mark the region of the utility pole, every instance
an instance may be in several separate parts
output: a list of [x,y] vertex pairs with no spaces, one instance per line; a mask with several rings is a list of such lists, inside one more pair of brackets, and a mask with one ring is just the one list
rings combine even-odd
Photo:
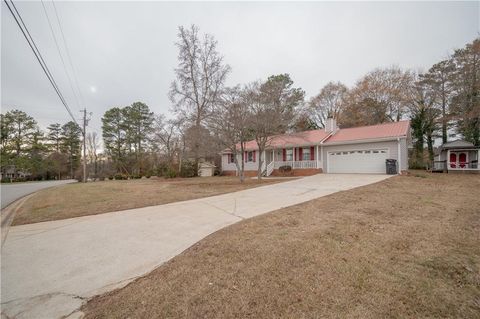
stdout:
[[87,112],[85,107],[81,112],[83,112],[83,128],[82,132],[83,136],[83,183],[86,183],[86,130],[87,120],[86,116]]
[[[88,122],[90,119],[91,118],[87,118],[87,111],[85,107],[84,109],[79,112],[82,112],[83,114],[83,119],[82,117],[83,123],[82,135],[83,137],[83,176],[82,180],[85,184],[87,180],[86,171],[86,166],[87,162],[86,153],[86,127],[88,126]],[[91,116],[92,114],[90,111],[89,115]]]

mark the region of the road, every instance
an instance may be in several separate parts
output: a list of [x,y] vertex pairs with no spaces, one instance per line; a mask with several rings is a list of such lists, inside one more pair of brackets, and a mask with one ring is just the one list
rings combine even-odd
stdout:
[[10,318],[63,318],[77,309],[92,296],[124,286],[139,276],[144,275],[183,251],[206,236],[222,228],[248,218],[338,192],[381,181],[391,176],[387,175],[318,174],[313,176],[211,197],[110,213],[11,227],[1,253],[1,270],[2,314]]
[[42,189],[74,182],[77,180],[61,180],[59,181],[51,181],[33,182],[19,183],[5,184],[1,184],[1,208],[4,208],[16,200],[21,198],[29,194],[33,193]]

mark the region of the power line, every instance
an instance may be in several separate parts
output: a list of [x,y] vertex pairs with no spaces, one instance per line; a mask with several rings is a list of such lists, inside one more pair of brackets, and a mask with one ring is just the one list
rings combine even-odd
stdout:
[[82,105],[86,104],[85,103],[84,101],[82,92],[81,92],[78,80],[78,75],[77,77],[76,71],[73,65],[71,57],[65,36],[64,35],[63,28],[56,8],[55,1],[51,1],[54,8],[55,13],[60,30],[62,38],[69,63],[72,70],[73,76],[80,98]]
[[73,87],[72,81],[67,70],[67,68],[64,60],[59,46],[50,19],[48,14],[43,0],[41,0],[42,6],[50,28],[52,35],[53,38],[58,52],[67,78],[71,89],[78,107],[79,108],[80,108],[80,104],[79,103],[78,98]]
[[8,0],[4,0],[4,1],[26,40],[34,54],[41,67],[58,96],[62,103],[74,122],[78,125],[78,123],[72,113],[58,86],[55,81],[49,69],[35,43],[35,42],[31,36],[29,31],[24,22],[15,5],[12,0],[10,2],[18,17],[15,14],[7,1]]

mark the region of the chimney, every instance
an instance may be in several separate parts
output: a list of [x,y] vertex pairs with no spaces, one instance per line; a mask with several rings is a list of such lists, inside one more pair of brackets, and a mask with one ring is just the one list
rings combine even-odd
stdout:
[[334,118],[330,117],[328,118],[327,118],[325,126],[325,132],[329,133],[333,131],[337,130],[337,126],[336,121]]

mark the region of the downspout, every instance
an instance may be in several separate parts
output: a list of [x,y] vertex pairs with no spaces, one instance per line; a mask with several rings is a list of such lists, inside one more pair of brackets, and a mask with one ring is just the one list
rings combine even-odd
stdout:
[[400,138],[397,138],[398,145],[397,143],[398,150],[397,148],[398,156],[398,174],[401,175],[402,167],[401,157],[402,157],[401,151]]

